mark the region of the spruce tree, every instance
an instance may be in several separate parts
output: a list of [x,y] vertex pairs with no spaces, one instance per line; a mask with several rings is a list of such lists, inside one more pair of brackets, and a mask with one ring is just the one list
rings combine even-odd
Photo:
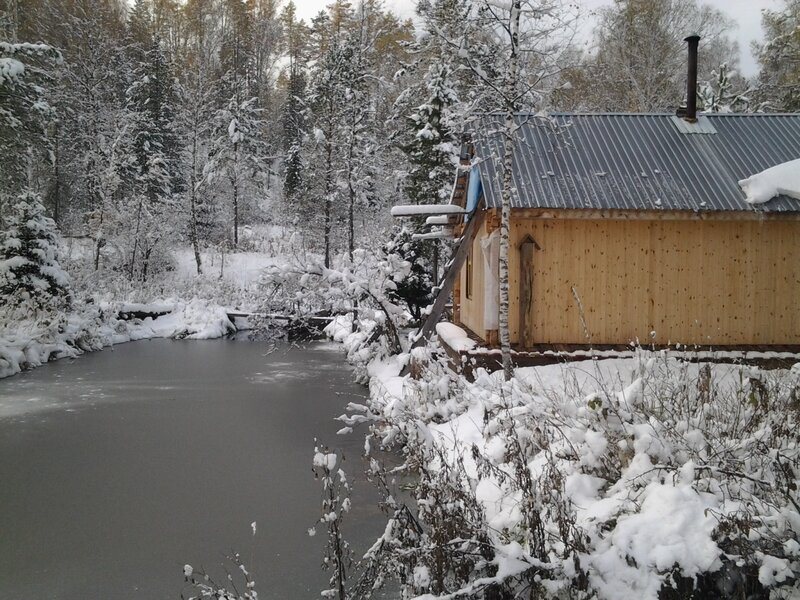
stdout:
[[348,98],[347,94],[350,64],[353,59],[353,47],[345,42],[343,33],[334,26],[332,21],[328,21],[325,27],[318,27],[318,45],[324,50],[313,71],[309,101],[315,144],[311,150],[314,156],[314,162],[321,166],[309,188],[310,194],[322,208],[324,263],[327,269],[332,265],[334,212],[339,205],[341,196],[338,174],[342,168],[342,156],[339,150],[343,143]]
[[58,263],[58,252],[59,238],[54,221],[46,216],[40,195],[26,189],[19,195],[9,214],[4,220],[4,227],[0,237],[0,305],[4,309],[3,319],[27,316],[27,313],[51,313],[65,310],[72,303],[68,276]]
[[136,23],[139,30],[131,33],[145,38],[146,48],[141,48],[141,43],[135,43],[132,48],[142,50],[142,61],[134,67],[135,81],[128,91],[128,110],[132,118],[136,184],[134,191],[135,205],[134,230],[132,248],[128,269],[131,279],[139,269],[140,277],[145,280],[151,267],[151,259],[156,246],[163,241],[167,234],[168,217],[173,213],[168,208],[174,201],[175,194],[183,190],[183,183],[179,167],[181,147],[175,108],[178,95],[172,71],[158,34],[154,34],[147,40],[147,22]]
[[128,91],[128,108],[132,112],[135,130],[134,140],[138,180],[147,199],[152,202],[168,198],[182,186],[178,169],[180,146],[175,108],[177,91],[171,68],[157,36],[153,36],[143,55],[144,61],[136,67],[136,81]]
[[42,161],[51,147],[47,134],[48,125],[54,120],[55,113],[46,96],[45,86],[52,82],[52,73],[56,65],[62,62],[61,53],[50,46],[43,44],[11,43],[0,41],[0,163],[2,170],[0,181],[0,216],[2,212],[4,196],[10,197],[28,182],[28,171],[32,161]]

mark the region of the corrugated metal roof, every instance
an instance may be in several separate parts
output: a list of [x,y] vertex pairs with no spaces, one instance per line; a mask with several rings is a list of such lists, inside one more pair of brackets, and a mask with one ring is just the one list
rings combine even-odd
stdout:
[[[516,192],[511,206],[530,208],[725,211],[800,212],[800,202],[782,195],[758,207],[746,203],[738,181],[777,164],[800,158],[800,114],[704,114],[715,133],[707,132],[703,135],[689,135],[676,127],[670,114],[560,114],[545,118],[526,115],[516,116],[521,127],[515,139],[513,179]],[[501,203],[503,140],[501,115],[489,115],[481,119],[474,134],[476,156],[488,207],[499,207]]]

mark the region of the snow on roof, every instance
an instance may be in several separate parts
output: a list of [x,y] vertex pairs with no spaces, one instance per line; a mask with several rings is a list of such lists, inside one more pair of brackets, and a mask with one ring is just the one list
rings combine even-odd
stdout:
[[745,201],[751,204],[762,204],[779,195],[783,195],[800,200],[800,158],[776,165],[740,181],[738,183],[746,195]]
[[392,207],[391,214],[393,217],[414,216],[435,215],[464,214],[464,209],[457,205],[453,204],[444,204],[442,205],[399,205]]

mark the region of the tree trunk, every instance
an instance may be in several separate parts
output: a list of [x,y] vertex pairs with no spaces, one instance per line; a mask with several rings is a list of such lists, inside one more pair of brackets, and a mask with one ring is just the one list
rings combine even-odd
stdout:
[[190,236],[195,258],[197,274],[200,275],[202,272],[201,258],[199,249],[199,245],[197,221],[197,190],[198,186],[197,179],[197,157],[198,151],[197,144],[199,120],[196,106],[193,122],[192,151],[192,164],[190,186],[191,184],[190,207]]
[[142,280],[143,283],[146,282],[148,274],[149,262],[150,258],[153,248],[148,248],[144,253],[143,257]]
[[60,131],[56,125],[54,145],[54,197],[54,222],[58,225],[60,221],[60,197],[61,193],[60,184],[60,148],[59,143],[60,135]]
[[326,155],[324,215],[324,241],[325,251],[324,264],[326,268],[330,268],[331,264],[330,256],[331,254],[331,222],[333,183],[333,167],[332,162],[333,150],[333,146],[331,138],[333,131],[332,125],[326,135]]
[[510,41],[510,54],[504,87],[504,92],[506,108],[504,134],[503,183],[500,228],[499,261],[499,306],[498,325],[504,376],[506,380],[510,380],[513,374],[509,325],[509,257],[510,213],[513,190],[512,168],[513,164],[513,145],[516,129],[514,118],[516,112],[518,80],[518,57],[519,31],[521,12],[521,0],[513,0],[510,13],[509,27]]
[[140,196],[137,211],[134,242],[129,273],[129,278],[133,281],[135,269],[135,264],[138,247],[141,221],[141,214],[144,200],[142,195]]
[[234,143],[234,160],[233,171],[231,180],[233,189],[233,217],[234,221],[233,234],[233,242],[234,248],[238,248],[238,244],[239,238],[238,234],[239,224],[239,206],[238,171],[238,143]]
[[94,269],[95,271],[99,270],[100,256],[101,250],[104,244],[104,240],[102,238],[102,230],[103,218],[104,214],[101,208],[100,217],[98,232],[98,236],[95,243],[95,252]]
[[348,254],[350,262],[352,263],[354,258],[354,214],[355,196],[356,196],[352,178],[353,168],[353,148],[355,141],[351,139],[349,151],[348,163],[348,183],[349,195],[348,218]]

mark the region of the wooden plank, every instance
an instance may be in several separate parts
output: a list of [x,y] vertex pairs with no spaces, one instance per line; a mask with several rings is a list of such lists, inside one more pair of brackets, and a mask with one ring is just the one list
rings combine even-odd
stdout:
[[534,257],[535,243],[532,237],[526,235],[519,247],[519,325],[520,347],[525,348],[530,347],[534,341],[532,323]]

